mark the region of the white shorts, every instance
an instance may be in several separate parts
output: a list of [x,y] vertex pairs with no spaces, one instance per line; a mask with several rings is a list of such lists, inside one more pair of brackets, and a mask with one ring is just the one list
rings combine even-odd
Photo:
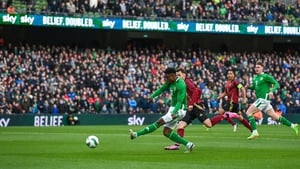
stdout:
[[177,117],[173,119],[172,118],[172,113],[175,107],[170,107],[167,113],[163,116],[162,117],[162,118],[165,122],[164,127],[167,127],[171,129],[174,129],[179,121],[185,116],[186,112],[187,111],[183,109],[179,109],[177,113]]
[[271,106],[270,101],[265,99],[260,98],[256,100],[253,104],[254,106],[260,110],[265,113],[266,112],[271,109],[272,109],[272,104]]

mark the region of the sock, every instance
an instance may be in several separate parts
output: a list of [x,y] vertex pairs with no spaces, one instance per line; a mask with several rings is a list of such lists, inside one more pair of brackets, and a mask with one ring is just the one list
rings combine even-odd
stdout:
[[290,127],[292,123],[284,117],[282,116],[280,117],[279,117],[278,121],[282,123],[282,124]]
[[177,128],[177,132],[179,136],[184,137],[184,129],[183,128],[179,128],[178,130]]
[[232,118],[225,118],[232,126],[236,124],[235,123]]
[[257,129],[256,124],[255,118],[251,115],[252,116],[248,116],[248,119],[251,126],[252,130],[253,131]]
[[[184,128],[180,128],[178,129],[177,130],[177,134],[181,137],[183,138],[184,136]],[[180,144],[179,143],[175,143],[176,146],[180,146]]]
[[187,145],[188,141],[181,137],[176,133],[175,132],[171,132],[169,136],[168,137],[169,139],[177,143],[184,144],[182,145]]
[[156,122],[152,124],[147,126],[147,127],[144,128],[138,131],[137,132],[137,136],[144,135],[150,133],[154,131],[158,128],[158,123]]
[[230,118],[239,118],[239,115],[237,113],[229,112],[225,112],[225,115],[229,117]]
[[242,118],[244,119],[240,121],[242,124],[252,132],[252,129],[249,123],[246,119]]
[[224,117],[222,116],[224,115],[218,115],[214,116],[211,120],[212,126],[213,126],[218,123],[222,121]]

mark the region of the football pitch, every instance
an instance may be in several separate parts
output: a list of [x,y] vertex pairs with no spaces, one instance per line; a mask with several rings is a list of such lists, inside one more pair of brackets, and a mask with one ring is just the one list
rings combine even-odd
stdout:
[[[184,154],[184,147],[176,151],[170,151],[163,150],[163,147],[172,143],[170,140],[162,136],[162,127],[150,134],[138,138],[134,140],[129,140],[128,129],[131,128],[135,130],[143,128],[143,126],[75,126],[51,127],[14,127],[0,128],[0,168],[3,169],[300,169],[300,137],[296,137],[292,129],[285,126],[268,126],[266,125],[258,126],[260,137],[255,140],[245,140],[251,133],[240,124],[237,132],[234,133],[231,126],[226,124],[218,125],[208,131],[200,125],[196,124],[189,126],[186,130],[185,137],[196,144],[196,148],[189,154]],[[85,138],[89,135],[95,135],[99,137],[100,143],[97,148],[93,149],[89,148],[85,145]]]

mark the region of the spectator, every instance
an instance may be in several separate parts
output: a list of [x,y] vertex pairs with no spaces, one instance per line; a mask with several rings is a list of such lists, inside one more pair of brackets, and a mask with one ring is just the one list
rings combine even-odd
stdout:
[[48,100],[45,100],[43,106],[44,106],[43,109],[42,113],[45,114],[51,114],[52,109],[51,111],[52,106],[50,104]]
[[282,113],[282,115],[286,115],[287,110],[286,105],[282,102],[284,101],[280,101],[276,107],[278,111]]
[[298,86],[296,89],[292,94],[292,99],[294,103],[295,101],[295,104],[298,100],[299,103],[300,99],[300,89]]
[[149,107],[148,98],[147,100],[148,96],[147,94],[143,94],[138,96],[138,100],[139,100],[137,104],[138,104],[141,109],[142,109],[141,112],[144,112],[148,113],[149,111]]
[[29,14],[35,14],[36,11],[33,5],[32,4],[28,4],[27,6],[26,13]]
[[59,113],[62,114],[68,114],[69,110],[68,103],[62,98],[60,98],[57,106],[58,108]]
[[118,97],[117,105],[117,109],[120,115],[121,114],[128,114],[129,110],[129,106],[126,99],[124,98]]
[[66,2],[66,9],[69,14],[75,14],[76,10],[76,6],[74,5],[73,1],[69,0],[71,1]]
[[15,8],[11,5],[10,4],[7,8],[7,13],[10,14],[15,14],[16,13]]
[[135,97],[130,97],[128,100],[129,109],[132,110],[132,113],[135,113],[137,109],[137,105],[138,107],[137,102],[134,98]]
[[22,114],[23,112],[23,110],[19,102],[15,101],[13,101],[12,108],[12,114]]
[[54,115],[59,115],[59,110],[56,104],[53,104],[52,107],[51,114]]

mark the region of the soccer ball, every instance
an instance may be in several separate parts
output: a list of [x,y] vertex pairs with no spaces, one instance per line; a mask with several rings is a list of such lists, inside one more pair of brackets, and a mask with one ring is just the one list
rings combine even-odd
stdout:
[[91,135],[87,137],[86,140],[86,145],[90,148],[96,148],[99,143],[99,140],[97,136]]

